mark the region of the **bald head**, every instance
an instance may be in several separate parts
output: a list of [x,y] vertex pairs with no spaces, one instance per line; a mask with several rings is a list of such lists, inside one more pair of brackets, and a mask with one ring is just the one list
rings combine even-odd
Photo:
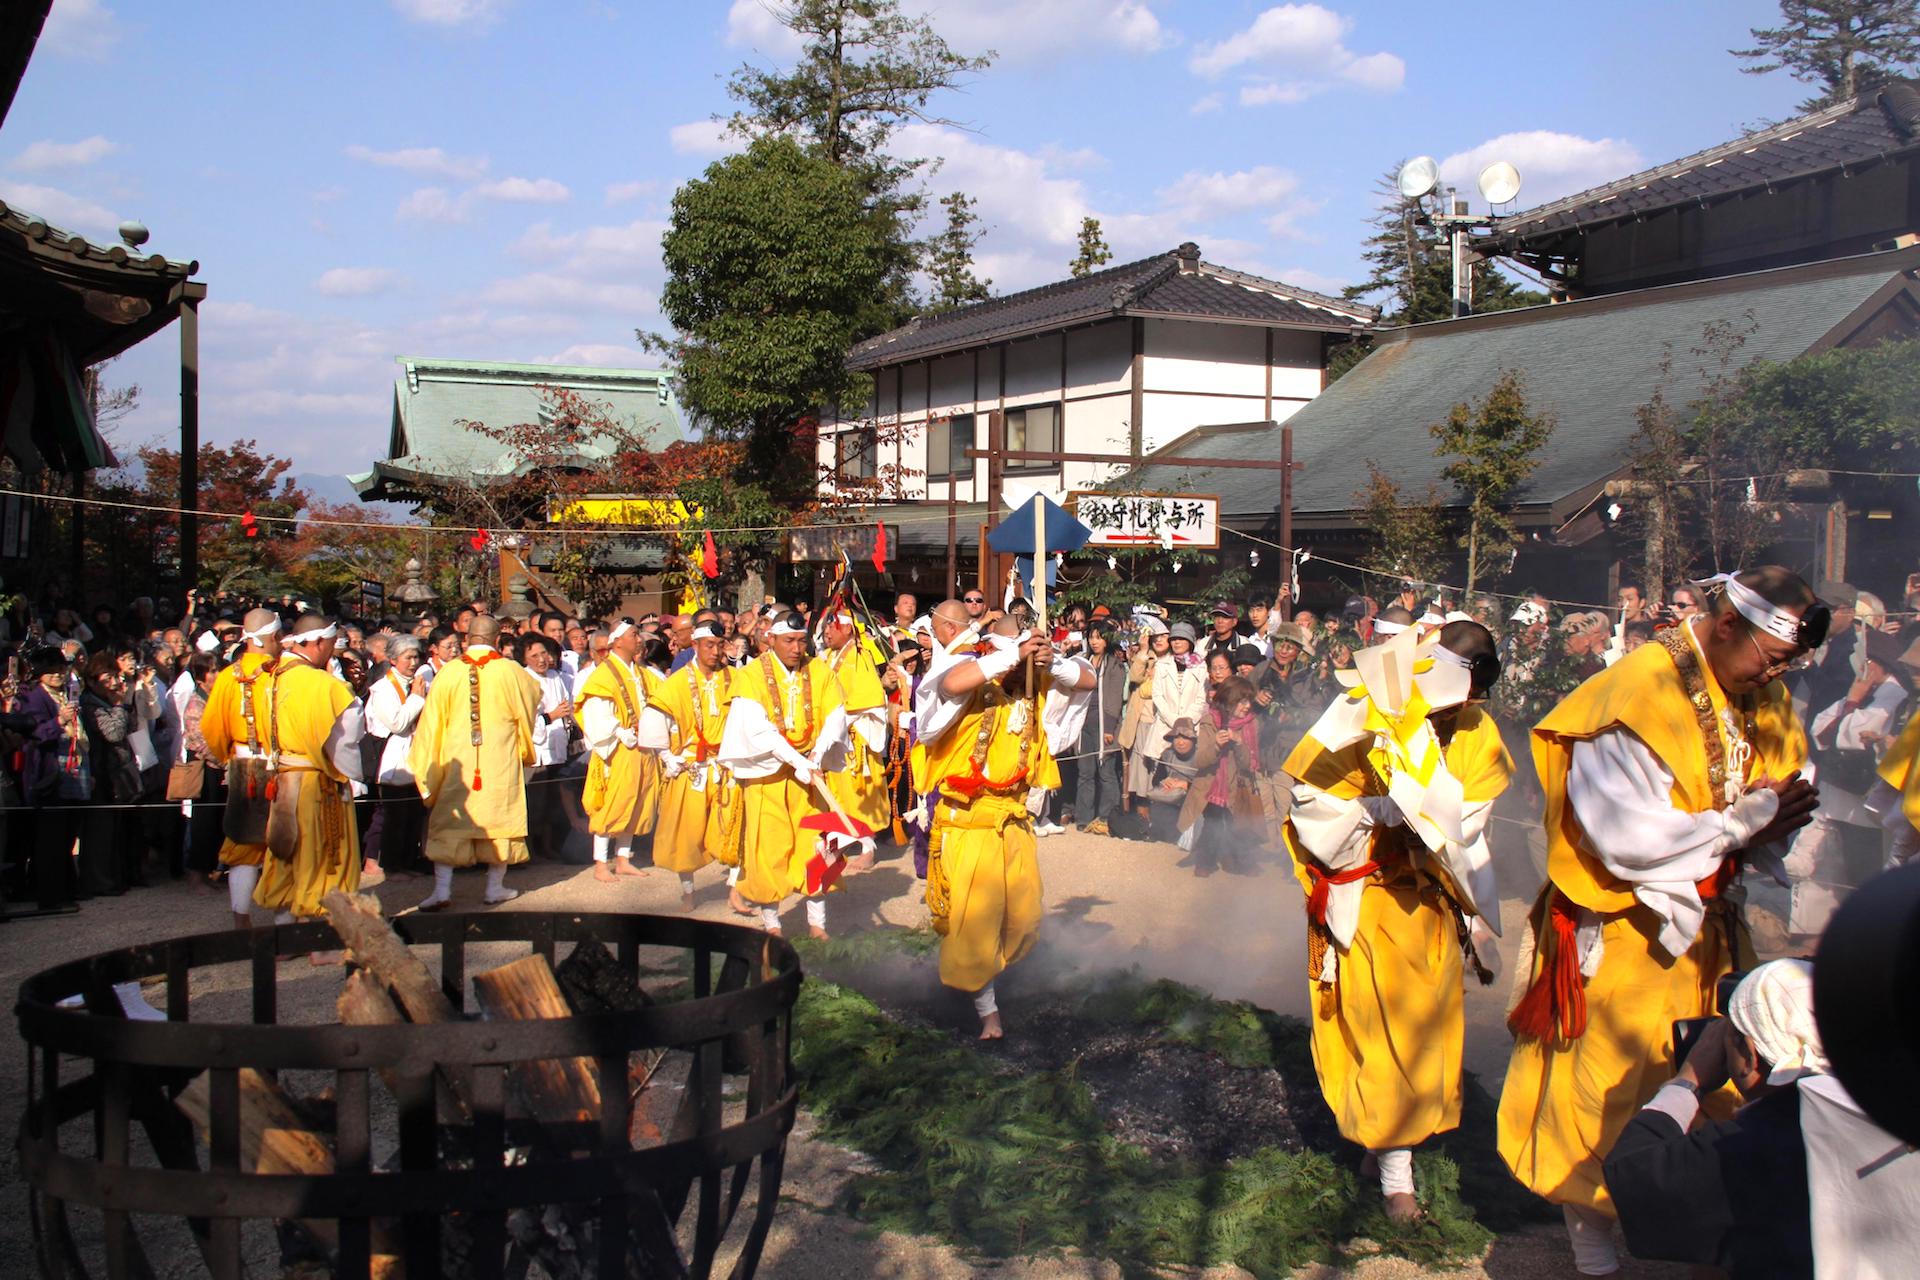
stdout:
[[280,645],[280,617],[274,611],[257,607],[245,615],[242,624],[243,636],[249,650],[271,654],[278,654]]
[[934,638],[943,648],[951,643],[953,639],[970,625],[971,619],[961,601],[949,598],[935,606],[930,614]]
[[466,635],[468,643],[490,646],[496,646],[501,629],[499,620],[491,615],[479,614],[469,622]]
[[338,629],[335,623],[324,615],[308,613],[297,619],[286,636],[284,647],[317,666],[323,666],[333,657]]

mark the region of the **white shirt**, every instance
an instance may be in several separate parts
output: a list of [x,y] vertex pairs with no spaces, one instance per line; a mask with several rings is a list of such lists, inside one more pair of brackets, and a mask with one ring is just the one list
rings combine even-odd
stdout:
[[[617,675],[628,690],[638,719],[636,749],[664,750],[669,744],[668,723],[663,713],[648,704],[643,674],[628,665],[616,655],[610,654],[607,661],[613,664]],[[610,758],[619,746],[620,714],[612,699],[597,694],[587,697],[580,705],[581,726],[587,747],[604,760]],[[584,690],[588,673],[582,673],[575,681],[573,688]]]
[[556,668],[542,673],[529,672],[541,686],[542,693],[539,708],[542,719],[533,736],[536,753],[536,767],[567,763],[568,756],[568,732],[566,722],[545,719],[558,707],[571,699],[571,683],[566,673]]
[[368,732],[387,739],[378,767],[377,780],[380,784],[403,786],[412,784],[415,780],[408,766],[411,735],[425,702],[425,697],[410,694],[410,682],[403,681],[396,671],[390,669],[367,691],[366,716]]
[[1813,720],[1809,733],[1817,748],[1849,750],[1867,750],[1869,745],[1862,741],[1862,734],[1885,734],[1905,695],[1896,680],[1888,678],[1882,680],[1859,707],[1849,710],[1844,697],[1824,709]]

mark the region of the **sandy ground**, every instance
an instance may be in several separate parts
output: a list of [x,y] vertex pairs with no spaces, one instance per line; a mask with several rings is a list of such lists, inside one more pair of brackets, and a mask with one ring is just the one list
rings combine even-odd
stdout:
[[[1175,847],[1069,833],[1040,842],[1048,909],[1044,964],[1091,970],[1136,966],[1149,977],[1172,977],[1228,998],[1245,998],[1282,1012],[1301,1013],[1305,1008],[1304,939],[1299,888],[1273,857],[1256,858],[1249,874],[1195,877]],[[760,1274],[773,1277],[944,1277],[982,1274],[1040,1278],[1120,1276],[1114,1263],[1069,1257],[988,1262],[936,1241],[873,1231],[832,1208],[847,1179],[858,1175],[858,1155],[810,1138],[811,1122],[804,1115],[790,1150],[783,1200]],[[178,884],[88,903],[78,915],[0,925],[0,980],[10,991],[33,969],[112,947],[227,926],[225,895],[197,895]],[[508,882],[524,891],[517,902],[495,909],[669,911],[678,907],[677,881],[664,871],[602,885],[585,869],[539,864],[513,870]],[[829,927],[835,934],[925,921],[909,857],[883,850],[883,861],[830,899]],[[1504,1236],[1480,1264],[1445,1274],[1502,1278],[1572,1275],[1564,1238],[1555,1228]],[[1466,1063],[1497,1093],[1509,1044],[1501,1021],[1508,982],[1504,972],[1495,986],[1467,988]],[[1514,822],[1496,833],[1504,889],[1528,895],[1537,883],[1538,833]],[[338,988],[337,971],[296,972],[282,968],[283,1007],[324,1018]],[[25,1259],[31,1249],[23,1195],[0,1195],[0,1256]],[[5,1124],[16,1126],[25,1089],[25,1055],[16,1048],[0,1055]],[[730,921],[718,868],[698,876],[697,915]],[[398,878],[375,890],[392,914],[425,896],[427,880]],[[1395,1258],[1360,1263],[1350,1274],[1384,1278],[1421,1274],[1421,1270]],[[462,873],[456,883],[455,910],[481,910],[479,873]],[[1010,1034],[1019,1034],[1019,969],[1001,998]],[[1502,904],[1510,957],[1526,903],[1517,895]],[[1680,1277],[1683,1269],[1629,1263],[1623,1276]],[[796,934],[805,927],[797,905],[787,921]],[[1242,1275],[1237,1269],[1217,1269],[1208,1275]]]

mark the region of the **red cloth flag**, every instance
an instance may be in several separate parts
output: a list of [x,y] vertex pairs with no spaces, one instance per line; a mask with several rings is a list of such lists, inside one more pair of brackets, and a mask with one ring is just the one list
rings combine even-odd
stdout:
[[244,512],[240,520],[245,538],[254,538],[258,536],[258,530],[255,515],[249,510]]
[[876,572],[885,573],[888,547],[887,540],[887,535],[884,522],[876,522],[877,535],[872,560]]
[[484,530],[478,530],[469,538],[470,546],[477,552],[484,551],[489,541],[489,534]]
[[711,531],[705,531],[701,560],[701,569],[705,578],[712,579],[719,577],[719,567],[717,549]]

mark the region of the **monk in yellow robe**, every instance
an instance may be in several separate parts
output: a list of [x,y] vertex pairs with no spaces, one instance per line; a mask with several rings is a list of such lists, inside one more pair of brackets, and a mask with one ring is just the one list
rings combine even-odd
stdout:
[[1463,950],[1484,982],[1491,982],[1499,899],[1484,835],[1494,801],[1507,787],[1512,765],[1496,726],[1480,707],[1498,673],[1493,637],[1477,622],[1455,621],[1424,642],[1409,630],[1357,656],[1350,691],[1340,695],[1294,750],[1282,771],[1297,781],[1284,833],[1308,906],[1311,1044],[1318,1081],[1343,1136],[1367,1149],[1391,1218],[1405,1222],[1417,1216],[1411,1149],[1429,1137],[1458,1127],[1462,1100]]
[[470,622],[463,655],[443,666],[428,690],[409,748],[409,767],[428,812],[424,852],[434,866],[434,889],[418,906],[423,912],[443,909],[451,899],[454,869],[481,864],[488,869],[483,901],[494,906],[519,896],[503,882],[507,867],[528,861],[526,775],[537,759],[533,736],[540,726],[541,685],[522,665],[497,653],[498,620],[482,614]]
[[362,706],[348,685],[328,671],[336,643],[337,624],[316,615],[304,615],[290,628],[270,691],[267,738],[273,795],[267,833],[268,856],[255,892],[255,902],[283,922],[320,916],[322,897],[336,889],[351,893],[359,887],[362,863],[349,783],[361,778]]
[[1055,656],[1045,633],[1020,634],[1011,617],[997,620],[978,653],[955,642],[971,625],[961,601],[948,599],[933,611],[935,657],[916,694],[916,790],[929,794],[932,811],[926,896],[933,927],[940,936],[940,982],[971,994],[982,1024],[981,1039],[998,1039],[1004,1034],[993,982],[1000,972],[1023,957],[1036,942],[1044,904],[1032,819],[1026,800],[1029,788],[1058,787],[1060,778],[1041,719],[1047,693],[1093,687],[1092,668]]
[[589,752],[582,802],[593,838],[594,876],[600,881],[646,873],[632,864],[634,841],[655,831],[660,802],[662,769],[659,754],[668,747],[665,717],[652,705],[659,676],[640,660],[643,646],[665,649],[658,636],[643,636],[631,619],[622,619],[611,634],[607,655],[575,690],[576,716]]
[[738,779],[745,808],[741,874],[737,887],[742,897],[759,908],[762,925],[769,933],[780,934],[779,905],[792,893],[806,896],[809,931],[814,937],[826,938],[825,888],[809,888],[807,865],[816,850],[816,836],[801,825],[804,820],[830,807],[816,792],[820,774],[845,741],[846,713],[827,664],[806,654],[807,626],[797,614],[788,612],[772,619],[766,632],[768,651],[733,674],[734,692],[717,760]]
[[223,841],[218,858],[226,870],[232,915],[237,928],[250,928],[253,897],[267,853],[266,832],[269,815],[266,735],[270,703],[268,695],[279,659],[281,619],[271,610],[254,609],[242,621],[245,649],[237,660],[217,673],[207,698],[201,725],[211,759],[227,769],[227,798],[223,815]]
[[[828,612],[822,621],[824,645],[820,651],[847,711],[847,740],[843,767],[827,772],[826,781],[846,814],[874,833],[890,828],[892,815],[886,780],[886,756],[888,732],[887,699],[877,668],[850,613],[842,609]],[[873,861],[869,853],[854,859],[855,870],[867,870]]]
[[1877,770],[1878,778],[1863,807],[1881,818],[1882,827],[1890,838],[1887,848],[1885,868],[1890,870],[1910,862],[1920,851],[1920,715],[1914,715],[1894,742],[1890,745]]
[[653,846],[654,864],[679,875],[681,911],[693,910],[694,873],[716,858],[735,866],[745,819],[739,786],[717,759],[738,672],[722,663],[723,639],[716,619],[703,619],[695,622],[691,637],[694,659],[653,686],[652,704],[668,721],[668,747],[660,756],[664,779]]
[[1617,1266],[1602,1163],[1627,1121],[1674,1073],[1670,1028],[1677,1019],[1713,1015],[1717,979],[1754,961],[1736,877],[1744,865],[1757,866],[1785,884],[1781,841],[1811,820],[1818,794],[1800,776],[1807,742],[1780,677],[1824,639],[1829,613],[1801,578],[1782,567],[1718,576],[1713,612],[1672,627],[1577,688],[1534,728],[1532,751],[1546,798],[1548,879],[1532,911],[1509,1025],[1517,1037],[1498,1110],[1498,1150],[1518,1180],[1563,1209],[1578,1268],[1601,1275]]

